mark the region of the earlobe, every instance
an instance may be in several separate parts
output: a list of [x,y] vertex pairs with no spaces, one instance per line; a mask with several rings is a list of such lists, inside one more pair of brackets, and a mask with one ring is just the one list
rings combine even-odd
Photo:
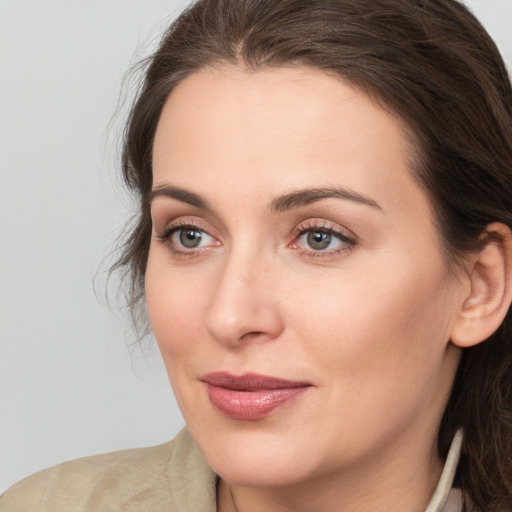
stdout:
[[488,225],[483,236],[483,246],[472,260],[467,274],[470,284],[470,291],[463,301],[451,334],[451,342],[460,347],[469,347],[485,341],[496,331],[503,321],[512,301],[512,235],[509,227],[501,223],[493,223]]

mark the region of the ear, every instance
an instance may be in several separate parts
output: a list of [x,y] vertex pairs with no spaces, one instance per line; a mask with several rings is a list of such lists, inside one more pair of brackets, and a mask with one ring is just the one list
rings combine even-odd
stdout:
[[467,269],[467,279],[469,279],[470,291],[464,298],[451,334],[451,342],[460,347],[469,347],[484,341],[496,331],[503,321],[512,301],[512,235],[509,227],[501,223],[496,222],[488,225],[482,236],[483,245],[480,251],[473,256]]

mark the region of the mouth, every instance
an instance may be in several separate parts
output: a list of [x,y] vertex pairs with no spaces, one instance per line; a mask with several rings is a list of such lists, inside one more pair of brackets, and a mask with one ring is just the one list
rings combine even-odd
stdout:
[[237,376],[224,372],[216,372],[205,375],[201,380],[206,384],[209,400],[215,409],[229,418],[239,420],[257,420],[265,417],[278,408],[295,400],[304,394],[313,386],[307,382],[286,380],[274,377],[251,373]]

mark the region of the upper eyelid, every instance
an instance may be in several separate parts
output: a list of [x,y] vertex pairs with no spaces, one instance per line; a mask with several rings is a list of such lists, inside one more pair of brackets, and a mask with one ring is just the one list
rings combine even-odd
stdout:
[[[225,227],[221,220],[207,212],[203,213],[192,210],[188,208],[185,210],[170,209],[157,200],[153,204],[150,210],[150,214],[153,228],[156,231],[163,231],[172,226],[178,225],[190,225],[202,230],[216,238],[225,232]],[[159,206],[154,207],[156,204]]]
[[294,229],[294,233],[298,234],[298,233],[302,232],[313,231],[313,230],[322,231],[322,230],[333,233],[338,233],[343,236],[347,238],[354,239],[358,238],[356,234],[351,230],[337,223],[325,220],[326,219],[309,219],[298,224]]
[[[204,225],[202,221],[196,218],[192,220],[192,219],[186,217],[180,218],[163,223],[162,227],[159,231],[163,232],[173,230],[175,231],[184,228],[190,227],[204,232],[210,236],[215,237],[213,233],[214,230]],[[153,220],[153,228],[157,231],[155,224],[156,224]]]

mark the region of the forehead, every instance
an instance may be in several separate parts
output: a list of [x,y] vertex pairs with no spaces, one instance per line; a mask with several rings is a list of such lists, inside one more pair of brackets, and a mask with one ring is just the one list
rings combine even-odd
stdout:
[[266,68],[255,71],[226,65],[202,69],[181,82],[170,95],[163,110],[156,133],[154,147],[154,187],[170,180],[176,186],[189,187],[191,180],[199,193],[219,190],[219,183],[224,183],[227,197],[271,194],[281,188],[334,185],[341,185],[369,196],[381,196],[384,189],[396,198],[399,188],[415,187],[415,194],[423,195],[410,175],[412,149],[400,120],[377,104],[367,95],[341,78],[313,68],[296,67]]

